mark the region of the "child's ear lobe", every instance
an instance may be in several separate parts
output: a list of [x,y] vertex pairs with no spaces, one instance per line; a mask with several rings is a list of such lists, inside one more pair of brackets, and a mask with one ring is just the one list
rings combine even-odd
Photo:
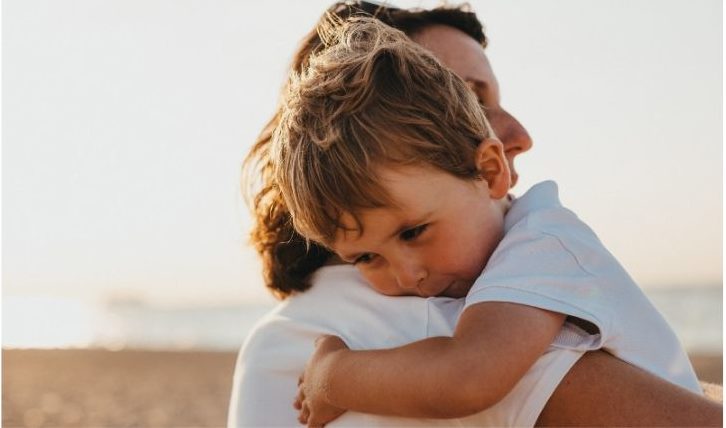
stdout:
[[487,138],[482,141],[476,149],[475,158],[476,167],[482,177],[487,181],[489,189],[490,195],[493,199],[501,199],[507,195],[511,186],[511,175],[508,162],[505,156],[502,143],[499,140]]

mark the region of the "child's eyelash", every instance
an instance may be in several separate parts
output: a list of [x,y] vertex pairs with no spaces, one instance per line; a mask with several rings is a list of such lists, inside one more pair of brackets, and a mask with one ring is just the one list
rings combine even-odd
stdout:
[[[404,241],[410,241],[415,239],[423,233],[427,229],[428,223],[423,225],[417,226],[406,230],[400,233],[400,239]],[[376,255],[371,253],[364,253],[353,261],[353,265],[363,264],[367,264],[373,261]]]
[[353,265],[371,263],[369,262],[373,259],[374,255],[369,253],[365,253],[360,256],[353,261]]
[[405,241],[409,241],[415,239],[425,231],[429,224],[424,224],[404,231],[400,234],[400,238]]

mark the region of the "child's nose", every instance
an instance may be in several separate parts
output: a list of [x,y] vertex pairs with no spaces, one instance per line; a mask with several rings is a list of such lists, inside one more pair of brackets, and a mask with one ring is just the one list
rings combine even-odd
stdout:
[[413,291],[420,295],[421,291],[420,287],[422,282],[426,278],[427,273],[423,266],[416,263],[409,262],[399,265],[397,268],[395,274],[398,285],[401,289],[408,291]]

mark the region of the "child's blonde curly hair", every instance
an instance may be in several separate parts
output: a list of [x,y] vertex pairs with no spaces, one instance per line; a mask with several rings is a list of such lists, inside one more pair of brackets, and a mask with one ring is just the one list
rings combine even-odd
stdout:
[[362,233],[356,214],[359,210],[390,206],[393,202],[374,171],[382,165],[429,165],[464,179],[475,179],[478,175],[474,162],[474,154],[479,142],[494,136],[480,106],[465,82],[444,66],[427,51],[410,40],[405,34],[371,18],[359,17],[343,22],[332,21],[319,33],[327,46],[310,59],[309,66],[300,73],[291,73],[283,101],[281,119],[272,139],[271,156],[275,177],[296,230],[306,238],[328,246],[334,241],[343,213],[350,213],[358,223],[358,231]]

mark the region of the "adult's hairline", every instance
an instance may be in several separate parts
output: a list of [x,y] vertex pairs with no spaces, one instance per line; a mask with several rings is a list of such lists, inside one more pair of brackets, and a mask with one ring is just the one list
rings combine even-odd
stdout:
[[430,9],[400,9],[392,13],[387,17],[377,17],[383,22],[406,33],[411,38],[428,28],[439,25],[454,28],[464,33],[479,43],[485,49],[489,41],[485,33],[485,27],[471,7],[469,3],[462,3],[457,5],[446,4]]

